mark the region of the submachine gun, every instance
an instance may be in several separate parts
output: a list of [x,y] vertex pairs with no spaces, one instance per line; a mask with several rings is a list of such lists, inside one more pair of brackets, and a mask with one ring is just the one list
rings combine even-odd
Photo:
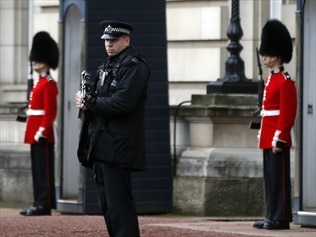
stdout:
[[[81,91],[82,99],[83,105],[91,93],[92,91],[91,87],[92,88],[91,74],[89,73],[85,70],[84,69],[81,73]],[[78,114],[78,118],[81,118],[82,116],[82,109],[80,109]]]
[[89,73],[85,70],[84,69],[81,73],[81,90],[83,101],[84,103],[87,99],[88,95],[90,95],[92,92],[92,87],[91,74]]
[[27,90],[26,101],[25,105],[19,108],[18,109],[18,114],[16,118],[16,121],[21,122],[26,122],[27,118],[26,112],[27,110],[30,97],[31,91],[33,87],[34,80],[33,79],[33,72],[32,63],[30,63],[30,70],[29,77],[27,81]]
[[[257,60],[259,72],[259,77],[257,86],[258,96],[258,100],[257,104],[258,108],[253,112],[252,113],[254,117],[258,117],[259,116],[262,109],[262,105],[264,88],[264,81],[262,77],[262,68],[260,60],[259,51],[257,47],[256,50]],[[260,129],[260,122],[250,122],[249,127],[251,129]]]
[[[89,125],[91,118],[91,114],[83,111],[83,109],[79,109],[78,118],[81,119],[82,123],[80,132],[79,141],[77,152],[77,156],[80,163],[85,167],[92,168],[92,164],[90,159],[90,155],[92,147],[91,144],[94,144],[96,137],[97,132],[93,133],[94,134],[89,134]],[[92,97],[95,97],[94,88],[94,82],[92,79],[90,74],[85,70],[81,72],[81,89],[82,101],[83,103],[88,100]],[[95,131],[99,131],[101,124],[102,120],[98,120],[95,126]]]

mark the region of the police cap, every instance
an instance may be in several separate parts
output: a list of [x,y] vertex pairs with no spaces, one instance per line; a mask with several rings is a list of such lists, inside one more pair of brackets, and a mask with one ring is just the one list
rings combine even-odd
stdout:
[[130,35],[131,32],[133,28],[130,24],[124,22],[112,20],[108,20],[110,21],[104,21],[100,22],[100,25],[103,31],[103,36],[102,34],[101,39],[115,39],[123,35]]

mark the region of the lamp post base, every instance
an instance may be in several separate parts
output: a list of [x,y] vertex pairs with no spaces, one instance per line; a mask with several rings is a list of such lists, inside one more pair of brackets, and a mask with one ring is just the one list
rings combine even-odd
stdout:
[[216,81],[214,82],[210,82],[207,86],[207,94],[216,93],[236,93],[253,94],[257,94],[258,92],[257,88],[258,84],[257,82],[230,82],[220,81]]

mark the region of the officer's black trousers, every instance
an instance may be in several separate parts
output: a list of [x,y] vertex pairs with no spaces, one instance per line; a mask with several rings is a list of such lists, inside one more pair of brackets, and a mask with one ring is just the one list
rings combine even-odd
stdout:
[[56,207],[55,185],[54,162],[54,143],[45,143],[41,144],[37,143],[35,144],[31,144],[31,159],[32,171],[33,187],[34,201],[33,206],[41,206],[48,209],[55,209]]
[[267,209],[266,218],[272,221],[278,221],[291,222],[292,220],[291,188],[290,171],[290,148],[284,148],[282,152],[277,153],[273,153],[271,149],[266,149],[263,151],[264,163],[264,177],[266,196],[266,203]]
[[131,171],[126,169],[119,168],[103,162],[94,162],[94,172],[99,194],[99,204],[103,214],[110,237],[140,237],[138,219],[134,199],[132,194],[131,175]]

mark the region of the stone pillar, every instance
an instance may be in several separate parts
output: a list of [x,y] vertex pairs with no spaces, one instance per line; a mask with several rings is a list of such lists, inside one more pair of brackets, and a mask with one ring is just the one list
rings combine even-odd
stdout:
[[[175,166],[173,204],[175,213],[200,215],[205,216],[263,216],[265,212],[265,206],[263,182],[262,152],[257,147],[257,129],[248,129],[249,121],[259,122],[261,118],[253,118],[252,113],[256,108],[257,96],[240,94],[209,94],[207,95],[193,95],[191,106],[181,106],[177,112],[182,124],[186,123],[188,125],[179,127],[190,131],[182,131],[189,136],[186,149],[182,146],[181,151],[176,159]],[[176,131],[180,141],[182,132]],[[171,115],[174,112],[172,108]]]
[[0,68],[1,98],[2,103],[11,102],[24,102],[26,99],[26,85],[28,77],[28,9],[29,1],[19,0],[14,1],[1,1],[0,8],[1,21],[0,24],[0,62],[1,60]]

